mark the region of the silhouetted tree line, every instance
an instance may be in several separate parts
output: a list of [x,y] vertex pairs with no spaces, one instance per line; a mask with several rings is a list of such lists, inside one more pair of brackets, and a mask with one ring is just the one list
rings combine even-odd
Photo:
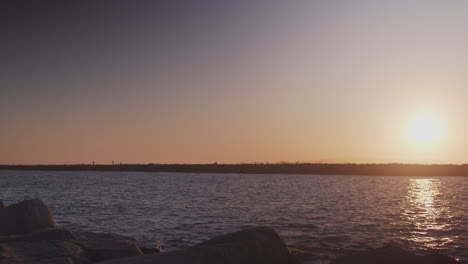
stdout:
[[460,165],[445,165],[435,164],[431,165],[415,164],[336,164],[310,163],[278,163],[274,164],[262,163],[236,164],[220,164],[216,163],[210,164],[139,164],[95,165],[80,164],[76,165],[0,165],[0,170],[26,170],[49,171],[131,171],[154,172],[173,172],[196,173],[228,173],[251,174],[316,174],[339,175],[362,175],[377,176],[381,175],[396,176],[468,176],[468,164]]

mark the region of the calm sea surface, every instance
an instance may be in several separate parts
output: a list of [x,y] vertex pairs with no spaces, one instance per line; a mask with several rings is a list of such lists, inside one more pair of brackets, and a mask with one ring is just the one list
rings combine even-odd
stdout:
[[437,250],[468,262],[468,177],[408,177],[317,175],[262,175],[114,172],[52,172],[0,171],[0,199],[8,204],[31,198],[39,198],[49,205],[55,216],[57,225],[66,228],[117,233],[134,237],[142,244],[149,246],[159,243],[167,250],[191,245],[214,236],[251,226],[264,225],[276,229],[290,247],[304,253],[311,263],[326,263],[336,255],[391,244],[419,253]]

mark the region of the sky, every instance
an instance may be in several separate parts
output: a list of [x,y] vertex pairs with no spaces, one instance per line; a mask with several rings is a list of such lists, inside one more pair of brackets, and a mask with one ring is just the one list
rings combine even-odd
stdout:
[[[383,1],[368,0],[266,1],[243,0],[181,1],[176,0],[144,1],[7,1],[0,4],[2,34],[0,72],[0,164],[42,164],[121,163],[213,163],[266,162],[447,163],[468,163],[468,103],[468,15],[468,2],[460,0],[405,0]],[[415,140],[411,127],[424,115],[436,123],[438,134],[429,141]]]

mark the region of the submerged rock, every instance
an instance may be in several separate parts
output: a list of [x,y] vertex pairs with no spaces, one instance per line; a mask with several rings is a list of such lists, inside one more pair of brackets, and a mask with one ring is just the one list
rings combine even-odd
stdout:
[[141,252],[146,255],[147,254],[160,253],[161,251],[160,249],[156,248],[140,247]]
[[396,264],[394,263],[403,264],[453,264],[460,263],[451,257],[445,255],[439,254],[432,254],[424,256],[419,256],[398,248],[391,246],[385,246],[380,248],[374,249],[361,253],[349,256],[343,256],[333,260],[331,264],[373,264],[377,263],[382,264]]
[[190,263],[216,264],[220,263],[231,264],[300,264],[299,260],[291,254],[284,242],[274,230],[266,227],[256,227],[220,236],[185,249],[163,253],[146,255],[132,258],[118,259],[102,262],[102,264],[122,264],[126,263],[145,264],[153,263],[164,264],[192,264]]
[[39,230],[54,227],[54,218],[50,210],[41,200],[34,199],[32,200],[26,200],[19,203],[10,205],[0,211],[0,235],[6,235],[28,233]]
[[139,247],[132,240],[125,237],[107,233],[100,233],[82,232],[78,235],[79,239],[73,241],[82,248],[83,248],[89,258],[93,261],[98,261],[134,256],[139,256],[143,255],[143,254]]

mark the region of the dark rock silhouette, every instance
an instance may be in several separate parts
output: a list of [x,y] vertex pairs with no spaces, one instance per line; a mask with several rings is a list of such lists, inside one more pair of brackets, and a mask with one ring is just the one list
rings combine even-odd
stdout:
[[80,264],[91,263],[87,258],[82,248],[70,241],[50,240],[36,240],[34,241],[18,241],[0,244],[0,263],[3,264],[29,263],[33,264],[42,263],[71,263]]
[[54,218],[50,210],[41,200],[34,199],[32,200],[26,200],[19,203],[10,205],[0,211],[0,235],[5,235],[27,233],[47,228],[54,227]]
[[283,241],[275,231],[266,227],[256,227],[220,236],[188,248],[165,253],[153,254],[137,257],[121,259],[116,259],[103,262],[101,264],[121,264],[125,263],[146,264],[152,263],[165,264],[189,264],[193,263],[214,264],[222,263],[229,264],[300,264],[299,260],[291,254],[289,250]]
[[12,235],[0,236],[0,243],[8,242],[21,241],[47,240],[71,240],[76,239],[76,236],[70,231],[66,229],[59,229],[53,228],[55,229],[48,229],[26,234],[18,234]]
[[140,248],[129,238],[112,234],[95,233],[87,232],[72,232],[66,229],[62,229],[54,228],[54,219],[52,214],[47,206],[41,201],[36,199],[34,200],[28,200],[12,205],[0,210],[0,264],[13,264],[18,263],[39,264],[43,263],[60,264],[64,263],[85,264],[92,263],[96,261],[132,256],[142,255]]
[[346,256],[340,257],[334,260],[331,264],[373,264],[377,263],[382,264],[396,264],[394,263],[403,264],[454,264],[459,263],[454,259],[448,256],[440,254],[432,254],[424,256],[419,256],[398,248],[391,246],[386,246],[371,250],[358,254],[350,256]]
[[0,209],[2,209],[6,207],[4,203],[2,203],[4,202],[0,200]]
[[50,229],[43,231],[35,232],[27,234],[16,235],[0,236],[0,264],[21,263],[67,263],[84,264],[93,263],[96,261],[125,257],[142,255],[138,246],[134,243],[117,235],[86,232],[78,232],[77,236],[71,231],[64,229]]

